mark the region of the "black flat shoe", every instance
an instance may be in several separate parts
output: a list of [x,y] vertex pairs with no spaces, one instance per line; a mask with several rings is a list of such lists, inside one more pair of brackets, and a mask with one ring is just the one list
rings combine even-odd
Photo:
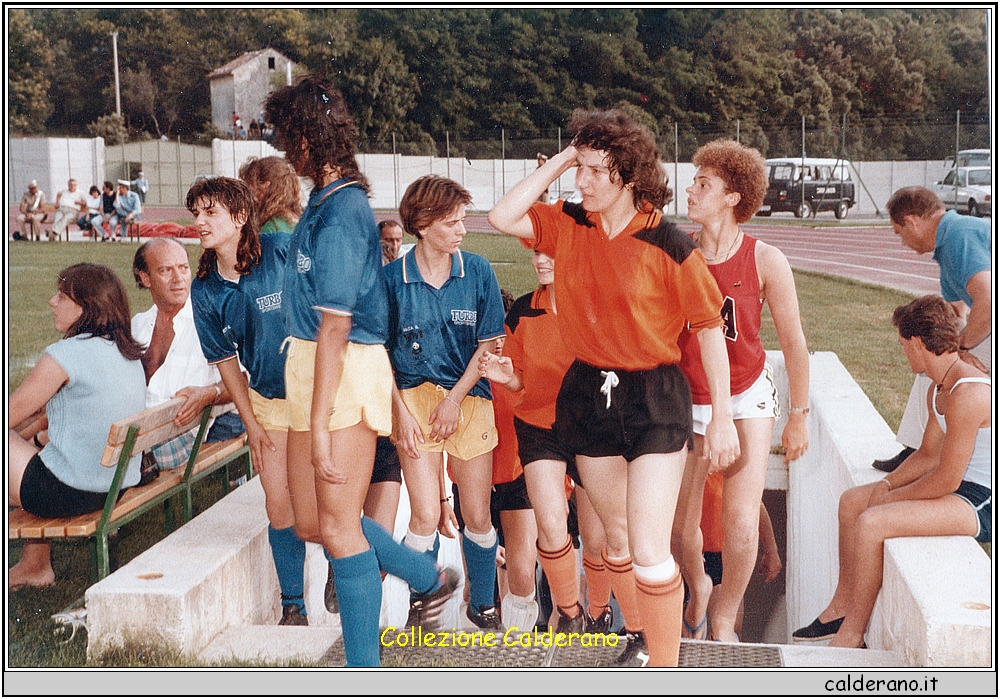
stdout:
[[873,468],[884,472],[891,473],[910,455],[916,450],[909,447],[904,447],[896,456],[883,460],[874,460],[872,464]]
[[792,634],[793,640],[804,640],[813,641],[824,640],[833,637],[838,631],[844,620],[844,616],[826,623],[821,622],[817,617],[810,625],[799,629]]

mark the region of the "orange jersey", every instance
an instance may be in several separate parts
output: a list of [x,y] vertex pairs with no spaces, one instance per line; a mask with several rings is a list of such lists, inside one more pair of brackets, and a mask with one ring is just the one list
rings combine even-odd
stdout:
[[514,394],[502,386],[493,385],[491,381],[491,389],[493,396],[494,419],[498,435],[498,443],[492,453],[492,481],[493,485],[512,482],[524,472],[518,456],[518,444],[514,426],[514,404],[518,399],[521,392]]
[[507,338],[504,347],[504,355],[510,357],[514,366],[522,375],[524,390],[514,409],[514,416],[529,424],[544,429],[551,429],[555,416],[556,399],[566,372],[574,360],[573,355],[567,350],[560,337],[557,318],[553,311],[549,287],[541,287],[517,299],[508,313],[506,325]]
[[701,527],[703,538],[703,552],[721,552],[724,539],[721,511],[724,482],[724,475],[721,471],[707,475],[703,497]]
[[662,213],[651,209],[638,213],[621,233],[609,240],[598,214],[586,212],[580,205],[561,202],[552,205],[536,203],[528,210],[535,236],[521,243],[555,258],[555,284],[559,305],[558,322],[562,340],[573,357],[595,367],[641,370],[677,363],[681,357],[677,339],[685,325],[697,330],[721,326],[722,298],[717,285],[693,240],[670,223],[662,222]]

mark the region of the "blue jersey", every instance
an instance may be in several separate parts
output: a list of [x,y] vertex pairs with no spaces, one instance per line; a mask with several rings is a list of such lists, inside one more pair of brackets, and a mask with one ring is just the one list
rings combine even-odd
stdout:
[[[412,251],[383,268],[389,286],[390,308],[390,340],[388,346],[397,384],[400,389],[412,388],[428,381],[448,389],[453,388],[465,371],[480,342],[504,336],[504,311],[497,279],[488,261],[477,255],[459,251],[452,255],[451,276],[439,290],[424,282]],[[491,399],[488,380],[482,377],[468,394]]]
[[948,302],[963,301],[970,307],[974,304],[967,288],[968,280],[979,272],[991,269],[991,241],[990,223],[982,219],[961,215],[954,211],[947,211],[940,220],[936,233],[936,239],[933,257],[939,263],[942,295]]
[[266,398],[285,398],[284,365],[286,356],[279,350],[286,334],[282,309],[284,268],[291,238],[287,233],[267,233],[260,236],[262,255],[260,262],[235,283],[224,278],[216,271],[211,272],[206,279],[193,279],[191,293],[195,324],[205,358],[212,365],[238,356],[250,375],[250,387]]
[[312,192],[306,209],[294,230],[285,268],[284,292],[286,331],[293,337],[316,342],[323,312],[352,317],[352,327],[348,340],[357,344],[385,344],[388,337],[388,301],[385,280],[381,272],[382,258],[380,235],[364,190],[353,181],[341,179]]

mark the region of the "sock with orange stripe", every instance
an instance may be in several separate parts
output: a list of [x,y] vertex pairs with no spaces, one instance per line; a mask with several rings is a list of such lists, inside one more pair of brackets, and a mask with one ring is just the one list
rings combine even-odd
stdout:
[[611,584],[610,576],[604,564],[602,559],[593,559],[583,552],[583,565],[587,583],[587,591],[588,613],[590,617],[595,619],[604,612],[605,608],[610,604]]
[[636,593],[650,658],[648,666],[663,667],[674,667],[678,665],[684,593],[682,577],[672,557],[663,563],[648,567],[634,566]]
[[551,596],[554,603],[559,609],[560,613],[568,617],[576,617],[581,613],[579,605],[579,579],[576,555],[571,539],[567,534],[566,545],[555,551],[546,551],[536,544],[541,566],[548,580]]
[[637,633],[643,630],[642,622],[639,612],[636,594],[636,588],[631,556],[620,558],[609,558],[606,548],[602,553],[602,558],[610,580],[612,589],[624,619],[625,631]]

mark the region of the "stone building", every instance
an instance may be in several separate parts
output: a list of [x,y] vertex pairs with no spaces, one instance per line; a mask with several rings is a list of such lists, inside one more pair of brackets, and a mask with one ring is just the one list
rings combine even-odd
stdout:
[[231,133],[233,122],[232,117],[234,112],[240,116],[244,130],[248,129],[252,119],[260,117],[266,97],[277,88],[291,83],[295,63],[274,49],[267,48],[257,51],[245,53],[209,74],[213,123],[226,134]]

